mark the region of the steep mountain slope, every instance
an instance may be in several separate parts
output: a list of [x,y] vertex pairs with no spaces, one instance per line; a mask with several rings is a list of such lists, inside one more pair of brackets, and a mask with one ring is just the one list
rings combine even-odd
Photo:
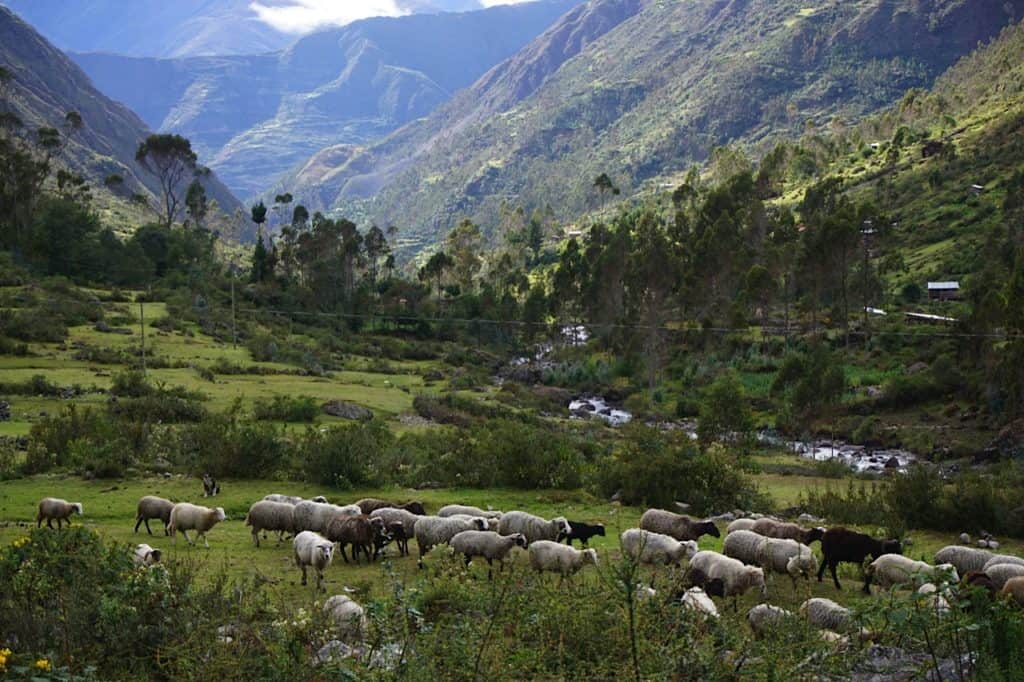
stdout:
[[524,46],[580,0],[543,0],[536,2],[464,13],[411,15],[397,18],[375,18],[308,35],[283,52],[274,55],[161,60],[130,58],[100,54],[78,54],[74,57],[105,93],[137,110],[152,127],[184,134],[209,158],[210,164],[238,194],[245,196],[262,192],[283,173],[318,150],[338,143],[365,143],[380,138],[407,122],[425,116],[450,98],[451,93],[467,86],[486,71]]
[[[707,157],[715,146],[731,141],[765,145],[772,139],[799,131],[808,119],[853,118],[893,102],[910,87],[927,86],[948,66],[1024,12],[1024,2],[993,0],[861,0],[857,2],[770,0],[695,0],[688,2],[593,0],[425,121],[416,122],[368,149],[331,149],[314,158],[293,181],[294,193],[384,224],[398,224],[427,244],[464,214],[484,222],[494,220],[502,202],[510,198],[529,207],[550,203],[561,218],[569,218],[593,205],[593,177],[607,171],[626,194]],[[588,24],[601,11],[621,21],[575,55],[558,49],[566,36]],[[560,53],[572,58],[533,71],[523,68],[530,55]]]
[[[258,54],[283,49],[295,40],[297,34],[273,26],[262,20],[254,8],[254,0],[104,0],[0,0],[5,5],[21,16],[61,49],[84,52],[104,52],[123,55],[168,58],[207,55],[239,55]],[[396,0],[394,10],[400,14],[474,10],[485,7],[479,0]],[[292,7],[291,13],[303,11],[302,4],[286,0],[266,0],[258,4],[271,10]],[[340,11],[335,19],[350,15]],[[339,0],[339,6],[348,0]]]
[[[134,157],[138,145],[149,133],[144,123],[126,107],[107,98],[96,89],[82,70],[29,26],[8,10],[0,6],[0,62],[13,76],[7,105],[29,129],[45,126],[60,128],[68,111],[78,111],[84,124],[72,137],[62,153],[61,162],[88,179],[97,191],[105,192],[103,181],[110,174],[120,174],[126,182],[119,194],[122,200],[134,192],[157,192],[158,183],[139,166]],[[212,174],[204,180],[209,196],[229,213],[242,205]]]

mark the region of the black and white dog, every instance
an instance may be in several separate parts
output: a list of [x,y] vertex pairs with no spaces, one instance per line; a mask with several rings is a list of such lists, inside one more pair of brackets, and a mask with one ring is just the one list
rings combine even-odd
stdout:
[[204,492],[203,497],[212,497],[220,492],[220,487],[217,481],[207,473],[204,473],[202,480],[203,488]]

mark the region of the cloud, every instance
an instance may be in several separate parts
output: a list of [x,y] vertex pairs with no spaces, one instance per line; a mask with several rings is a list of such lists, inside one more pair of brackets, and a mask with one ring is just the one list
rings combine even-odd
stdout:
[[393,0],[288,0],[283,4],[266,4],[254,1],[250,6],[260,20],[278,30],[286,33],[303,34],[322,27],[344,25],[356,20],[377,16],[399,16],[404,14]]

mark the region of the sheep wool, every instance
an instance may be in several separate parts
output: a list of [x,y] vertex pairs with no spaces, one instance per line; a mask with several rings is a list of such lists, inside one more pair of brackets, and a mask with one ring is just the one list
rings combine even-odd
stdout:
[[567,519],[559,517],[549,520],[521,511],[512,511],[501,515],[498,532],[503,535],[509,535],[515,533],[522,533],[530,543],[542,540],[557,541],[562,534],[567,535],[571,532]]
[[364,638],[367,627],[367,620],[364,608],[359,604],[346,595],[334,595],[326,600],[323,606],[323,610],[334,622],[338,630],[339,639],[350,643],[360,641]]
[[710,535],[714,537],[720,537],[720,533],[713,522],[705,520],[700,520],[684,515],[677,514],[659,509],[648,509],[641,517],[640,525],[642,529],[667,535],[681,541],[690,540],[697,540],[704,535]]
[[1018,577],[1024,577],[1024,565],[1014,564],[996,564],[988,568],[985,573],[991,580],[997,590],[1002,590],[1010,579]]
[[1024,606],[1024,576],[1010,577],[1004,584],[1000,592],[1003,597],[1010,600],[1019,607]]
[[723,544],[723,554],[749,565],[758,565],[761,559],[763,548],[768,538],[752,531],[739,529],[728,533]]
[[278,544],[282,543],[282,533],[294,533],[294,505],[288,503],[263,500],[253,504],[250,508],[244,523],[252,528],[252,538],[256,547],[260,547],[259,536],[260,531],[276,531],[278,535]]
[[1024,559],[1011,555],[1000,554],[991,556],[986,562],[981,570],[984,572],[988,572],[991,567],[1002,564],[1007,564],[1024,565]]
[[747,620],[752,630],[756,636],[761,637],[767,633],[781,621],[795,617],[795,614],[783,608],[766,604],[758,604],[751,608],[747,614]]
[[970,547],[957,545],[949,545],[939,550],[935,555],[935,563],[951,563],[961,575],[973,571],[981,571],[987,562],[995,555],[986,549],[978,549]]
[[81,503],[71,503],[59,498],[48,497],[41,500],[38,505],[37,524],[37,528],[41,526],[42,521],[45,519],[48,527],[52,529],[52,521],[57,520],[59,530],[62,526],[62,522],[66,522],[70,527],[70,516],[73,514],[83,515],[84,511]]
[[458,533],[469,530],[486,530],[486,520],[482,518],[465,519],[457,518],[446,518],[435,516],[423,516],[418,518],[414,528],[415,536],[419,549],[420,560],[435,546],[449,542]]
[[304,531],[297,534],[293,540],[293,549],[295,565],[300,568],[302,573],[301,585],[307,585],[307,567],[313,567],[317,576],[316,590],[322,589],[323,579],[323,572],[331,563],[333,559],[334,546],[332,542],[312,531]]
[[531,567],[538,572],[555,572],[561,574],[563,579],[576,573],[586,564],[598,565],[597,551],[593,549],[578,550],[570,546],[561,544],[555,541],[542,540],[531,542],[529,546],[529,555]]
[[868,592],[872,581],[884,589],[910,582],[917,576],[933,580],[943,580],[947,578],[954,582],[960,580],[953,564],[941,564],[934,566],[925,562],[917,561],[901,555],[891,554],[886,554],[874,560],[867,568],[864,589]]
[[703,589],[699,587],[690,587],[683,595],[680,601],[684,608],[708,617],[714,618],[718,619],[719,615],[717,607],[709,595],[705,593]]
[[467,505],[451,504],[443,507],[438,511],[437,516],[444,517],[449,517],[457,515],[461,515],[500,519],[502,515],[502,511],[484,510],[478,507]]
[[752,518],[740,518],[729,523],[726,530],[727,535],[728,535],[741,530],[748,531],[752,530],[756,520]]
[[697,541],[679,541],[669,536],[634,528],[625,530],[620,537],[620,542],[625,555],[644,564],[667,565],[680,565],[694,556],[698,550]]
[[213,509],[187,503],[177,503],[172,510],[170,517],[169,532],[172,540],[172,544],[176,544],[176,533],[180,531],[190,545],[195,543],[187,536],[187,530],[195,530],[198,538],[202,537],[205,547],[210,548],[205,534],[219,522],[225,520],[226,516],[223,507],[218,507]]
[[150,566],[159,562],[162,554],[161,550],[154,548],[147,544],[138,544],[134,550],[133,555],[133,562],[136,567],[143,566]]
[[812,598],[803,602],[799,609],[800,614],[812,625],[819,629],[840,632],[848,631],[853,625],[850,610],[829,599],[823,598]]
[[526,537],[519,533],[503,536],[491,531],[466,530],[456,534],[449,542],[452,552],[464,555],[467,565],[473,557],[481,557],[487,560],[489,567],[496,559],[501,566],[514,547],[527,548]]
[[138,501],[137,509],[136,522],[134,532],[138,532],[140,525],[144,523],[148,534],[153,535],[148,522],[151,519],[157,519],[161,520],[164,526],[164,534],[168,535],[168,527],[170,520],[170,514],[175,502],[155,496],[144,496]]
[[715,552],[705,550],[697,553],[690,561],[691,570],[697,570],[709,580],[721,579],[724,587],[723,596],[736,596],[741,595],[752,588],[758,588],[764,597],[767,592],[763,569],[745,565],[740,561]]

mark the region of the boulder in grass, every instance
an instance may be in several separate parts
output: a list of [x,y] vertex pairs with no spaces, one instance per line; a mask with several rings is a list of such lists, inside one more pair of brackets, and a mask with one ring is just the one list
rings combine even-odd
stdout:
[[324,404],[321,409],[324,414],[340,418],[357,421],[367,421],[373,419],[374,413],[369,409],[351,402],[342,400],[333,400]]

